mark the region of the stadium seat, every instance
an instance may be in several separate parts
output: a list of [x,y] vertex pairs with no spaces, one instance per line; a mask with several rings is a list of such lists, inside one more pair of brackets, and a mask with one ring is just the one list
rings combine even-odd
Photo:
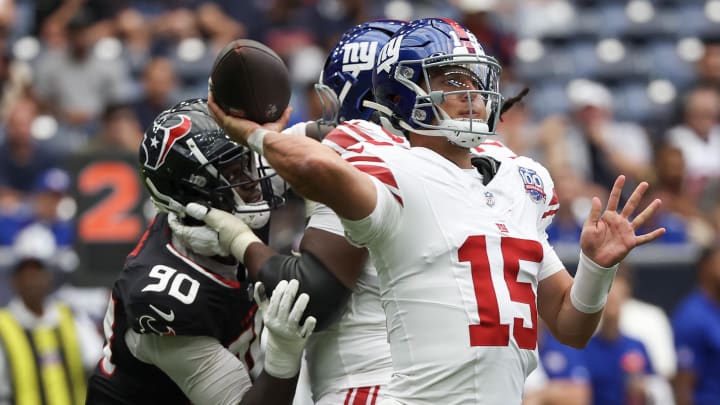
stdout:
[[643,78],[646,74],[646,64],[641,56],[635,53],[635,48],[629,44],[621,44],[622,48],[617,51],[620,52],[617,60],[608,59],[604,59],[599,56],[597,49],[600,42],[579,41],[569,46],[575,70],[573,76],[577,78],[586,78],[604,81],[624,80],[630,78]]
[[695,76],[694,68],[692,64],[680,58],[677,52],[677,45],[675,41],[657,40],[647,45],[646,50],[648,56],[652,67],[650,78],[659,79],[666,79],[670,81],[678,87],[683,87],[693,80]]
[[641,81],[622,83],[611,88],[614,98],[614,116],[621,121],[632,121],[650,128],[661,127],[669,122],[673,117],[675,103],[671,102],[662,104],[655,102],[649,97],[648,88],[648,82]]
[[716,21],[710,21],[705,13],[705,3],[683,2],[677,5],[673,11],[675,17],[679,23],[677,29],[677,33],[679,37],[696,36],[707,36],[720,35],[720,23]]
[[575,69],[573,65],[572,56],[568,51],[566,47],[553,45],[548,43],[543,44],[544,49],[542,53],[537,59],[529,60],[525,60],[521,58],[516,58],[515,71],[520,77],[527,81],[534,82],[543,80],[547,78],[559,79],[561,80],[571,78]]

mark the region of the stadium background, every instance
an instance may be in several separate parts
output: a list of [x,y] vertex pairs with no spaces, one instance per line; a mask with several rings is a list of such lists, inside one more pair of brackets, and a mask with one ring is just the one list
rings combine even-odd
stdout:
[[[0,0],[0,82],[2,91],[0,141],[0,304],[10,299],[7,278],[16,256],[26,248],[46,256],[56,267],[58,285],[88,287],[93,297],[102,297],[122,265],[123,258],[139,238],[152,211],[136,175],[136,153],[142,131],[159,111],[184,98],[206,96],[207,76],[216,52],[230,40],[246,36],[273,47],[287,61],[293,83],[293,122],[318,117],[318,106],[312,90],[326,54],[342,32],[353,25],[376,17],[407,19],[444,15],[465,23],[504,67],[502,90],[508,97],[529,86],[529,97],[502,122],[500,138],[518,153],[533,156],[549,168],[558,185],[563,210],[550,237],[570,270],[577,259],[578,221],[587,215],[589,196],[606,186],[598,172],[613,174],[613,156],[625,151],[636,165],[631,181],[649,180],[668,203],[659,221],[673,232],[655,244],[637,249],[627,260],[635,270],[635,295],[670,312],[695,283],[694,261],[701,246],[712,243],[720,226],[720,170],[717,165],[703,174],[689,173],[696,161],[720,161],[720,152],[709,147],[683,156],[685,163],[664,177],[654,167],[670,167],[666,161],[653,162],[671,129],[687,125],[688,91],[699,85],[720,90],[720,0],[533,0],[529,1],[471,0],[424,1],[314,0],[182,1]],[[589,107],[602,110],[612,132],[604,154],[588,149],[597,155],[587,172],[575,169],[571,157],[584,155],[572,147],[579,145],[588,151],[576,113]],[[273,216],[273,245],[284,252],[292,248],[303,230],[302,200],[291,196],[288,205]],[[711,137],[720,138],[718,99],[694,113],[712,121]],[[88,50],[77,64],[67,62],[72,47]],[[672,187],[672,177],[682,176],[683,188]]]

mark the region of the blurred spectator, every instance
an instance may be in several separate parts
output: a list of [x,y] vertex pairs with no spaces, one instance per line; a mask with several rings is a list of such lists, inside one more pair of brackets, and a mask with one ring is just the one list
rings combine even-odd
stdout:
[[52,263],[57,267],[67,272],[74,270],[77,262],[73,249],[73,245],[75,237],[75,228],[71,218],[73,213],[63,209],[62,202],[68,198],[70,179],[69,174],[60,169],[53,168],[42,174],[35,183],[33,187],[33,192],[28,198],[28,204],[27,208],[9,215],[0,215],[0,246],[7,246],[18,243],[18,238],[31,227],[41,226],[48,229],[52,236],[52,245],[58,251],[52,259]]
[[705,85],[701,85],[689,90],[681,99],[682,117],[683,121],[678,125],[668,130],[666,136],[668,141],[681,150],[685,161],[686,184],[685,191],[693,201],[697,204],[701,194],[709,182],[720,179],[720,124],[720,94],[715,88]]
[[140,100],[135,104],[134,109],[142,129],[146,129],[157,115],[164,110],[175,104],[178,94],[178,85],[175,68],[169,59],[162,57],[151,59],[144,69],[142,79],[142,88]]
[[6,214],[17,210],[34,185],[41,173],[54,165],[55,159],[52,154],[33,137],[33,125],[37,117],[38,111],[37,105],[32,99],[22,98],[10,108],[4,130],[5,136],[0,148],[0,210]]
[[626,335],[621,331],[619,323],[622,305],[631,294],[626,283],[614,283],[609,294],[598,332],[590,341],[584,351],[591,378],[594,404],[624,404],[629,405],[672,404],[672,392],[666,382],[663,390],[663,380],[652,377],[654,371],[646,348],[642,342]]
[[[613,102],[612,95],[606,87],[599,83],[586,80],[580,80],[569,85],[569,95],[572,107],[570,126],[564,140],[566,147],[564,157],[576,173],[580,174],[583,179],[609,189],[618,175],[623,174],[627,176],[629,185],[646,179],[649,173],[652,151],[647,134],[641,126],[631,122],[619,122],[613,119]],[[632,186],[626,188],[632,191]]]
[[676,360],[672,328],[668,317],[662,308],[647,302],[638,299],[633,296],[634,278],[635,271],[628,263],[622,262],[613,284],[629,292],[621,307],[619,323],[621,333],[642,342],[647,350],[652,364],[658,374],[668,380],[675,376],[676,366]]
[[607,191],[599,186],[586,182],[570,169],[558,169],[552,174],[555,185],[555,190],[560,202],[560,207],[553,220],[546,230],[549,239],[552,244],[560,243],[579,244],[582,227],[590,209],[592,196],[598,196],[602,200],[606,199]]
[[88,18],[88,25],[92,35],[96,39],[107,35],[111,29],[110,17],[114,15],[118,10],[118,2],[114,1],[96,0],[34,0],[35,20],[33,24],[36,34],[45,30],[47,25],[67,26],[71,22],[73,18],[79,14],[85,14]]
[[196,11],[196,17],[199,28],[206,38],[208,38],[212,49],[216,52],[223,48],[226,44],[236,39],[246,37],[247,33],[244,26],[238,21],[228,16],[220,6],[214,2],[207,1],[201,4]]
[[720,247],[716,244],[704,249],[697,262],[697,289],[687,296],[678,306],[672,317],[672,322],[678,361],[677,366],[678,370],[675,380],[675,393],[678,405],[703,405],[718,404],[720,400]]
[[716,179],[708,184],[703,193],[699,203],[699,207],[701,211],[707,213],[707,217],[714,230],[716,235],[720,236],[720,179]]
[[17,296],[6,307],[0,310],[0,404],[42,404],[44,398],[52,398],[53,402],[84,404],[87,372],[93,369],[102,354],[102,340],[95,325],[83,313],[73,313],[69,306],[53,298],[52,293],[53,274],[46,261],[53,252],[34,242],[34,246],[16,246],[17,258],[12,268],[11,285]]
[[663,203],[659,210],[644,228],[648,229],[652,226],[664,226],[668,232],[659,240],[666,242],[690,242],[700,245],[705,245],[714,239],[715,233],[710,222],[686,192],[685,173],[685,159],[681,150],[677,147],[666,142],[661,142],[655,149],[653,163],[653,169],[655,178],[648,193],[644,196],[642,204],[646,205],[658,197]]
[[[541,152],[539,146],[540,143],[538,133],[541,126],[532,121],[532,115],[525,100],[521,100],[513,105],[510,109],[503,114],[501,119],[498,124],[498,139],[509,148],[518,155],[531,157],[537,160],[542,160]],[[504,87],[502,92],[506,99],[515,95],[522,89],[519,85],[509,84]]]
[[313,25],[320,25],[317,21],[313,21],[311,9],[303,6],[299,0],[277,0],[272,2],[265,16],[269,24],[259,27],[258,31],[252,33],[255,39],[267,45],[277,52],[280,57],[287,61],[294,50],[319,43],[313,31]]
[[[2,30],[3,34],[7,35],[16,17],[15,12],[15,0],[3,0],[0,4],[0,30]],[[0,47],[0,50],[4,51],[5,47]]]
[[31,68],[26,64],[13,59],[9,53],[4,53],[0,50],[0,121],[6,121],[10,108],[22,98],[28,96],[31,83]]
[[125,152],[134,156],[137,154],[144,130],[141,125],[135,113],[136,110],[127,104],[117,104],[108,106],[103,114],[100,130],[97,136],[82,150],[90,153],[112,151]]
[[152,28],[149,19],[136,9],[130,8],[125,8],[118,13],[114,19],[115,25],[115,34],[122,44],[123,48],[123,57],[127,62],[129,66],[130,72],[133,78],[138,78],[150,59],[153,45]]
[[61,203],[67,196],[70,186],[71,180],[69,174],[62,169],[54,168],[44,172],[35,184],[32,203],[35,223],[40,223],[48,227],[52,232],[58,247],[71,247],[74,242],[74,226],[67,214],[61,211]]
[[176,43],[184,38],[195,37],[199,37],[200,32],[193,11],[185,7],[171,7],[164,12],[153,19],[154,33],[157,39],[163,40],[169,43]]
[[538,346],[539,360],[538,367],[526,378],[525,393],[522,405],[589,405],[592,396],[589,373],[582,350],[576,349],[559,343],[546,328],[543,323],[539,321],[538,330]]
[[712,86],[718,91],[720,91],[720,36],[716,36],[712,37],[708,37],[703,39],[704,47],[703,55],[696,64],[696,71],[698,75],[698,82],[706,83]]
[[90,31],[92,21],[88,15],[81,13],[72,18],[67,28],[69,43],[68,49],[47,52],[36,61],[36,90],[45,107],[55,115],[66,129],[57,136],[63,137],[57,141],[58,148],[65,152],[74,150],[81,146],[94,131],[94,127],[101,113],[108,104],[129,99],[132,88],[127,65],[115,55],[106,55],[102,60],[93,50],[95,40]]

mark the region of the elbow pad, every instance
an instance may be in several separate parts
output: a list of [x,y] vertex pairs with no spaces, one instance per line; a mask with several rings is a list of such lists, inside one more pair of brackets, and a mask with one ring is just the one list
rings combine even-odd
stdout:
[[[259,280],[270,290],[277,285],[279,281],[295,279],[299,281],[299,293],[308,293],[310,300],[303,316],[303,321],[308,316],[314,316],[317,320],[315,331],[323,330],[336,321],[342,314],[348,299],[352,291],[347,288],[319,261],[311,253],[303,252],[300,256],[278,255],[271,256],[263,265],[259,271]],[[268,290],[268,297],[272,292]]]

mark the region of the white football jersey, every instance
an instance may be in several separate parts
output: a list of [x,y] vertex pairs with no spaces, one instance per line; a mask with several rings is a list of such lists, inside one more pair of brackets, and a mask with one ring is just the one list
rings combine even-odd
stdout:
[[551,179],[543,167],[528,158],[504,158],[496,175],[486,187],[477,169],[465,170],[426,148],[407,148],[368,142],[348,147],[346,160],[372,176],[378,188],[378,201],[375,211],[367,218],[357,221],[342,221],[349,239],[368,248],[377,271],[392,356],[393,372],[387,393],[404,404],[520,404],[525,377],[537,366],[537,324],[536,295],[538,282],[564,268],[546,240],[544,229],[557,204]]
[[[316,401],[330,393],[361,387],[368,387],[388,384],[392,368],[384,314],[381,304],[376,269],[368,262],[358,280],[341,319],[325,330],[311,334],[306,347],[306,357],[313,395]],[[388,145],[393,144],[408,147],[406,140],[392,135],[374,124],[365,121],[351,120],[339,126],[322,141],[342,155],[347,148],[360,142],[369,141]],[[308,212],[311,216],[307,226],[344,236],[344,229],[337,215],[325,205],[309,202]]]

